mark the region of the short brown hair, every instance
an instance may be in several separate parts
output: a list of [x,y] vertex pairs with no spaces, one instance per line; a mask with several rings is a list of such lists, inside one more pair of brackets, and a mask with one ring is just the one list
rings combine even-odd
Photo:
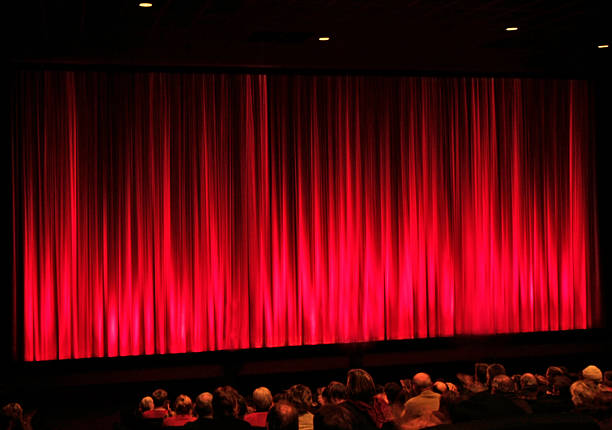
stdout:
[[160,407],[164,406],[168,396],[168,394],[165,390],[161,389],[157,389],[152,393],[152,397],[154,402],[154,406],[156,407]]

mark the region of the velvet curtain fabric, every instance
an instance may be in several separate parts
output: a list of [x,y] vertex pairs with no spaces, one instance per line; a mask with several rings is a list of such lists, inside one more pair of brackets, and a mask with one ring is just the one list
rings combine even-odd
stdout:
[[442,78],[65,71],[18,71],[11,100],[11,118],[14,311],[26,360],[149,354],[478,334],[575,329],[597,326],[600,318],[593,152],[588,84],[582,81],[492,78]]

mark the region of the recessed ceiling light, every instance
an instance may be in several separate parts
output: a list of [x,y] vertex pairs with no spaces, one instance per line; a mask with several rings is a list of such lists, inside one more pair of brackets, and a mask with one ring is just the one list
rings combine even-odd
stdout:
[[504,30],[509,31],[517,31],[518,29],[518,27],[508,27]]
[[601,48],[607,48],[610,46],[607,44],[602,44],[604,45],[599,45],[596,47]]
[[139,6],[144,8],[148,8],[153,6],[153,4],[148,2],[143,2],[139,3]]
[[326,36],[321,36],[323,37],[319,37],[318,40],[321,41],[329,41],[330,39],[330,37]]

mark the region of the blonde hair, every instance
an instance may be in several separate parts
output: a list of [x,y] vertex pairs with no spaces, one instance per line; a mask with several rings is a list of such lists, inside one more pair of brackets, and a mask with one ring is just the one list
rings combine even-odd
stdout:
[[154,401],[152,397],[148,396],[142,398],[139,404],[139,410],[142,412],[150,410],[154,408]]

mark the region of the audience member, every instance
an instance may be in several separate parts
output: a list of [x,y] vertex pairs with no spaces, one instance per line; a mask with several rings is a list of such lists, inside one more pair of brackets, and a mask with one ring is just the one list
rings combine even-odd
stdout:
[[323,406],[317,413],[314,418],[314,430],[351,430],[356,428],[351,420],[351,416],[347,409],[339,406],[338,404],[328,404],[330,405]]
[[142,398],[139,404],[139,408],[138,409],[141,414],[154,408],[154,402],[152,397],[148,396]]
[[166,391],[162,389],[157,389],[152,393],[152,397],[154,405],[153,409],[142,412],[142,417],[146,419],[160,420],[170,415],[168,405],[168,395]]
[[579,380],[573,383],[570,388],[571,398],[576,410],[591,410],[596,408],[597,394],[597,389],[592,379],[585,379],[583,380]]
[[326,387],[326,391],[329,404],[337,404],[341,403],[346,400],[346,386],[342,383],[337,381],[333,381]]
[[255,408],[255,412],[245,415],[244,419],[254,427],[265,427],[268,413],[269,410],[272,405],[273,399],[272,395],[269,389],[265,387],[260,387],[253,391],[253,403]]
[[182,394],[177,397],[175,401],[174,408],[175,415],[164,418],[163,423],[163,427],[182,427],[188,423],[196,420],[192,413],[192,400],[187,396]]
[[385,422],[392,420],[391,410],[389,406],[380,400],[375,398],[376,390],[374,382],[369,373],[361,369],[351,369],[347,375],[346,392],[347,400],[339,405],[346,409],[355,428],[364,429],[378,429],[382,427]]
[[582,372],[582,378],[586,381],[594,385],[595,386],[599,385],[602,381],[603,377],[601,370],[597,367],[593,365],[588,365]]
[[237,418],[240,411],[239,396],[236,390],[230,386],[217,387],[213,394],[212,407],[213,405],[213,419],[215,427],[230,430],[238,430],[251,428],[251,425],[247,422]]
[[313,430],[313,414],[311,413],[312,405],[312,394],[310,389],[306,386],[301,384],[298,384],[291,387],[288,392],[290,401],[297,409],[299,417],[299,430]]
[[412,383],[416,396],[410,399],[405,403],[403,417],[406,420],[412,419],[430,414],[439,409],[440,394],[433,392],[433,385],[430,376],[425,373],[416,373],[413,378]]
[[187,423],[185,426],[186,429],[201,430],[209,429],[213,428],[213,407],[212,403],[213,399],[213,395],[207,391],[197,396],[195,403],[195,412],[197,416],[197,420]]
[[9,403],[2,408],[1,416],[2,420],[0,423],[2,427],[0,428],[8,430],[31,430],[30,424],[28,420],[24,418],[23,409],[19,403]]
[[492,364],[487,367],[487,379],[486,384],[489,390],[491,389],[493,379],[497,376],[500,375],[505,375],[506,371],[503,365],[495,363],[496,364]]
[[538,399],[538,383],[536,377],[530,373],[526,373],[520,376],[519,383],[519,398],[530,401]]
[[267,428],[270,430],[296,430],[300,429],[298,408],[292,403],[282,400],[283,401],[276,402],[269,411],[267,415]]

